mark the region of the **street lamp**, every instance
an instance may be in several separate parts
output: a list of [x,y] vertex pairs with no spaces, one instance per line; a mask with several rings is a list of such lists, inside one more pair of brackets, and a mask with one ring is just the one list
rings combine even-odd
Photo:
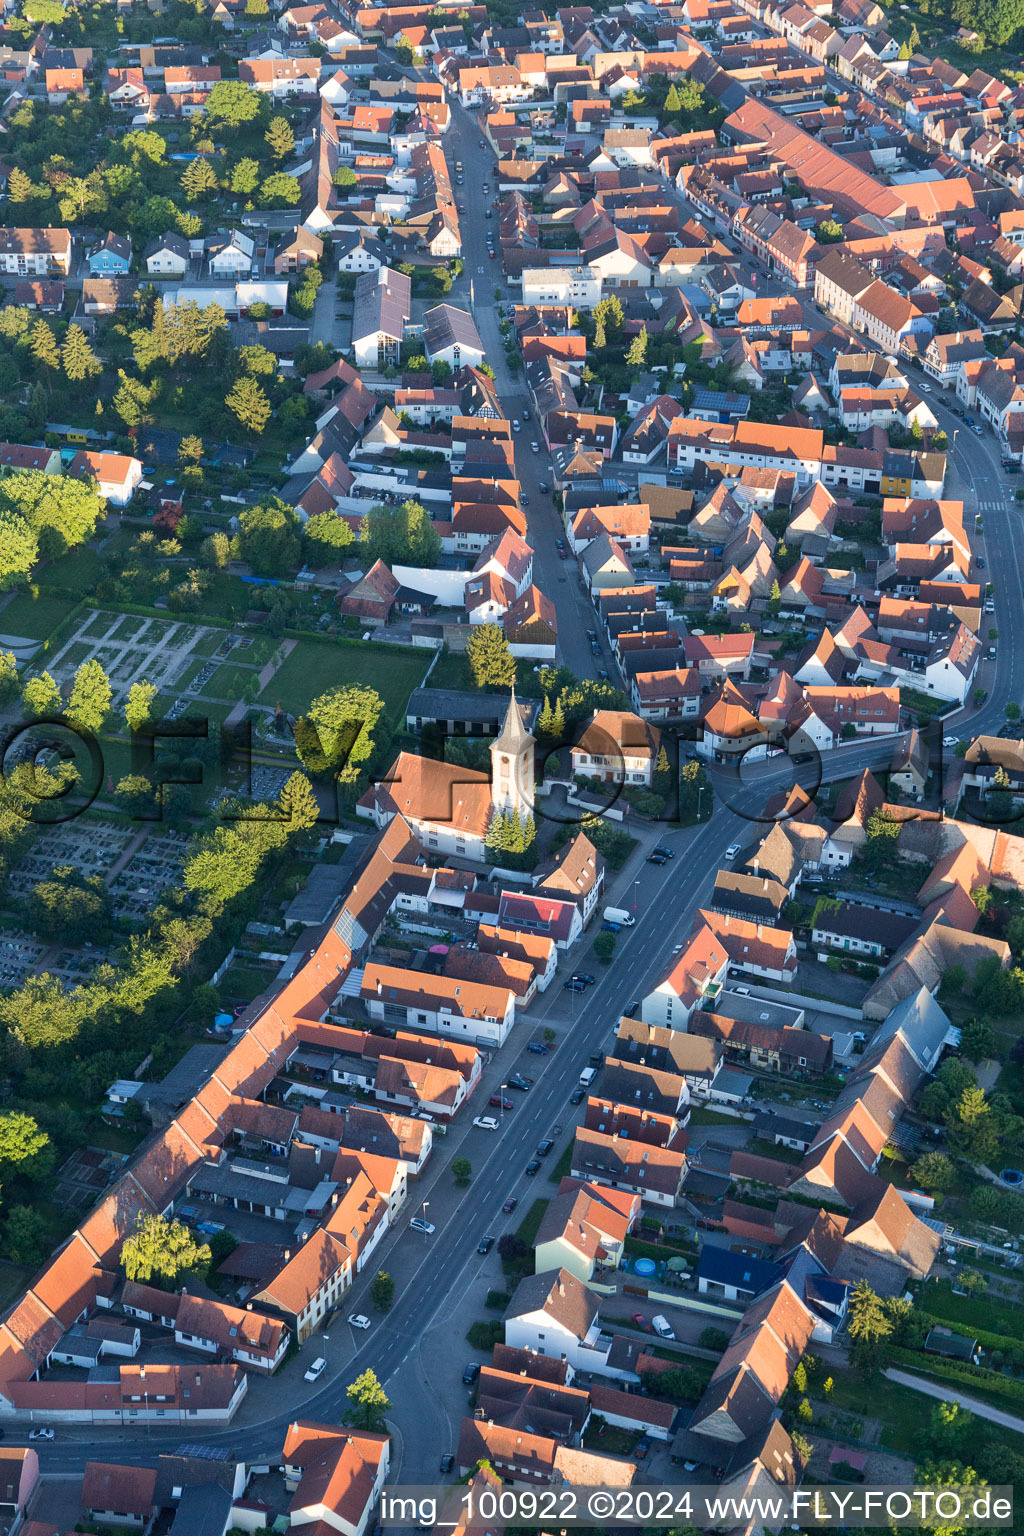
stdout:
[[[422,1204],[422,1218],[426,1226],[426,1213],[430,1202],[425,1200]],[[424,1231],[424,1236],[425,1240],[429,1236],[428,1232]]]
[[701,819],[701,802],[704,786],[699,784],[698,791],[697,823],[699,823]]
[[500,1116],[502,1123],[505,1110],[505,1092],[508,1086],[508,1083],[502,1083],[499,1088],[500,1106]]
[[633,909],[635,915],[638,910],[638,895],[639,877],[634,878],[634,898]]

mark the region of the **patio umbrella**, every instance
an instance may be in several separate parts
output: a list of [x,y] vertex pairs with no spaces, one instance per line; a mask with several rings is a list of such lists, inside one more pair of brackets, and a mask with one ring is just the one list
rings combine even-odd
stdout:
[[676,1272],[685,1272],[688,1267],[687,1262],[684,1258],[677,1256],[673,1256],[668,1261],[668,1270]]

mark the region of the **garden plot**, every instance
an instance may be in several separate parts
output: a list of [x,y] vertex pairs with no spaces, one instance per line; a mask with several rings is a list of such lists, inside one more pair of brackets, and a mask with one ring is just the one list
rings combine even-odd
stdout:
[[115,704],[123,701],[134,682],[147,681],[166,691],[175,691],[179,680],[199,655],[228,655],[236,638],[191,622],[180,622],[104,611],[90,614],[48,662],[48,669],[60,685],[67,687],[81,662],[97,659],[111,680]]

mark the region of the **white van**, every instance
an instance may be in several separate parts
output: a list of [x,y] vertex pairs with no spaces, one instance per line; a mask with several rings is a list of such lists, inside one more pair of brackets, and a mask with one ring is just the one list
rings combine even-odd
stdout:
[[652,1326],[655,1332],[661,1337],[667,1339],[675,1340],[676,1336],[673,1329],[667,1319],[664,1315],[657,1315],[652,1318]]

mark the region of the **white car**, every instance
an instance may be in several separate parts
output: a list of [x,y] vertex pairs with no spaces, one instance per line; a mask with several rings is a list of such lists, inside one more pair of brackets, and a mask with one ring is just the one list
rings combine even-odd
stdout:
[[362,1314],[354,1314],[349,1316],[348,1321],[351,1326],[361,1329],[368,1329],[372,1326],[369,1318]]
[[311,1364],[304,1374],[304,1380],[307,1382],[315,1382],[323,1373],[327,1365],[325,1357],[317,1357]]
[[954,736],[948,735],[942,738],[942,743],[943,747],[955,747],[958,743],[958,738]]
[[538,442],[532,440],[531,445],[531,449],[534,454],[539,454],[540,450],[540,446]]
[[29,1432],[29,1440],[45,1440],[52,1441],[55,1437],[55,1431],[51,1428],[42,1427]]
[[436,1229],[434,1224],[420,1218],[414,1218],[410,1223],[410,1228],[427,1235],[432,1235]]
[[497,1131],[499,1128],[499,1122],[492,1117],[475,1117],[472,1123],[475,1128],[483,1129],[489,1131]]
[[728,845],[724,856],[726,860],[734,860],[738,855],[740,851],[740,845],[736,843]]
[[511,423],[512,432],[519,432],[521,429],[521,424],[519,418],[514,418]]
[[658,1315],[653,1317],[651,1321],[653,1330],[662,1338],[674,1340],[676,1336],[673,1329],[668,1320],[664,1315]]

